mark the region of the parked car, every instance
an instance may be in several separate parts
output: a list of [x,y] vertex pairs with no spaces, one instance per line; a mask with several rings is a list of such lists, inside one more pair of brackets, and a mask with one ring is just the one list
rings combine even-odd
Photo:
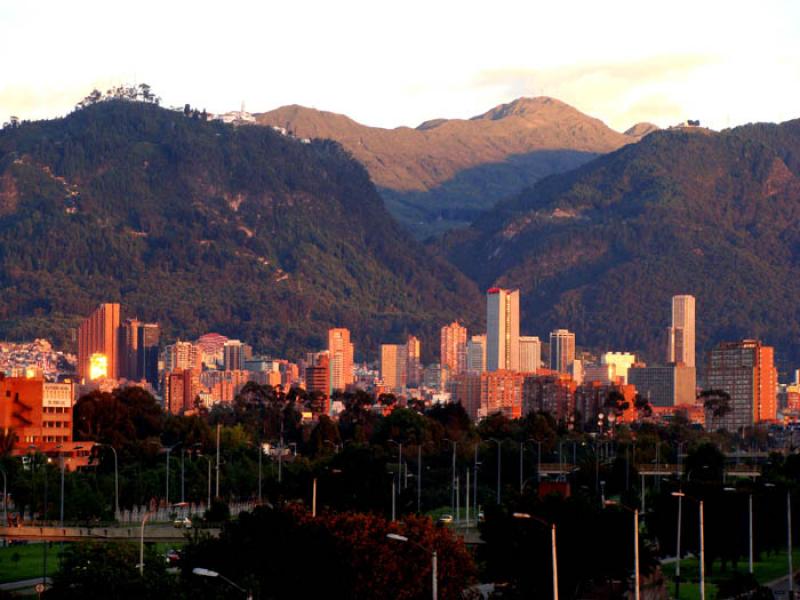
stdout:
[[452,524],[454,520],[452,515],[448,514],[444,514],[439,517],[439,518],[437,522],[438,524],[443,525],[447,525]]
[[171,566],[175,566],[179,563],[181,559],[181,555],[179,551],[174,549],[169,549],[165,555],[166,563]]
[[192,520],[188,517],[177,517],[173,523],[174,527],[179,528],[192,529]]

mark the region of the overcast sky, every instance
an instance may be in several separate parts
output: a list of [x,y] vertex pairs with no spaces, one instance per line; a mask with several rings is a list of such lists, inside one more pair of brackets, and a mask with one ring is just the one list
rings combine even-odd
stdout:
[[292,103],[344,113],[365,124],[388,127],[416,124],[437,117],[469,117],[521,96],[548,95],[562,100],[622,131],[639,120],[665,126],[691,117],[717,129],[752,121],[781,121],[800,116],[800,11],[799,1],[631,0],[482,1],[282,0],[203,2],[150,1],[0,0],[0,122],[12,114],[31,119],[63,115],[94,87],[104,89],[119,83],[149,83],[167,106],[190,104],[216,113],[238,108],[242,100],[250,112],[261,112]]

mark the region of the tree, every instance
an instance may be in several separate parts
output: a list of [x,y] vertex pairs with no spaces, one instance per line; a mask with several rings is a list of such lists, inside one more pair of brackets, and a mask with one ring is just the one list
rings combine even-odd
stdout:
[[718,390],[710,389],[702,391],[699,395],[699,399],[702,400],[707,416],[707,420],[708,430],[712,429],[711,423],[718,422],[732,410],[731,403],[731,398],[729,393],[723,390]]
[[125,542],[81,542],[67,545],[63,553],[60,567],[53,579],[53,586],[46,597],[61,600],[79,600],[96,597],[99,593],[110,600],[128,600],[149,599],[158,600],[177,597],[178,593],[173,577],[166,572],[164,559],[153,546],[147,546],[145,556],[144,577],[140,576],[137,566],[139,559],[139,549],[136,544]]

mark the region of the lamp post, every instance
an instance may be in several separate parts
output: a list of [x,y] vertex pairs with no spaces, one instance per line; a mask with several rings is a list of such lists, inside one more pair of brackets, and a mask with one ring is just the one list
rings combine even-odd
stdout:
[[[119,518],[120,511],[119,504],[119,489],[118,466],[118,457],[116,449],[110,444],[101,443],[96,446],[109,448],[112,452],[114,457],[115,483],[115,518]],[[76,450],[81,447],[77,447]]]
[[699,507],[699,536],[700,548],[699,553],[700,591],[700,596],[701,600],[705,600],[705,579],[704,556],[704,505],[703,500],[700,500],[688,495],[681,491],[676,492],[672,492],[672,496],[678,497],[679,499],[685,497],[698,503]]
[[144,537],[145,527],[146,523],[150,516],[154,515],[156,511],[147,511],[143,517],[141,525],[140,536],[140,548],[139,565],[140,577],[144,577]]
[[438,584],[437,567],[438,569],[437,560],[437,551],[428,549],[420,544],[409,539],[408,537],[393,533],[389,533],[385,536],[389,539],[401,542],[407,542],[416,546],[431,555],[432,565],[432,600],[438,600]]
[[418,455],[417,468],[417,513],[420,513],[421,509],[421,495],[422,463],[422,445],[418,443],[417,450]]
[[490,441],[497,443],[497,482],[496,501],[498,505],[501,503],[501,447],[502,441],[495,438],[490,438]]
[[3,480],[3,518],[4,526],[8,526],[7,498],[7,476],[6,472],[4,468],[0,467],[0,474],[2,474]]
[[640,573],[639,550],[639,513],[638,509],[632,508],[613,500],[604,501],[606,506],[618,506],[633,513],[634,517],[634,586],[635,584],[634,596],[635,600],[640,600]]
[[787,490],[786,499],[787,523],[787,547],[788,569],[788,579],[789,583],[788,598],[794,600],[793,562],[792,553],[792,535],[791,512],[791,492]]
[[212,475],[212,461],[210,457],[204,455],[200,455],[207,461],[208,468],[207,477],[207,511],[210,507],[211,501]]
[[197,567],[192,569],[192,573],[199,576],[215,578],[220,578],[228,584],[241,592],[245,594],[246,600],[252,600],[252,593],[221,574],[215,571],[203,568]]
[[455,512],[456,498],[456,456],[457,442],[452,440],[446,439],[442,441],[449,441],[452,445],[452,454],[451,487],[451,508],[452,512]]
[[394,508],[395,504],[395,497],[396,495],[399,505],[399,497],[401,492],[401,488],[402,458],[402,443],[391,439],[387,441],[392,444],[396,444],[398,447],[398,465],[397,482],[396,487],[393,483],[393,521],[395,512]]
[[[753,497],[751,492],[748,496],[748,563],[749,573],[753,574],[753,550],[754,546],[753,537]],[[736,492],[736,489],[732,487],[725,487],[723,491],[732,492]]]
[[551,555],[552,565],[551,569],[552,573],[553,600],[558,600],[558,574],[557,561],[556,538],[556,525],[534,515],[527,513],[513,513],[513,517],[519,519],[525,519],[537,521],[550,528],[551,534]]
[[180,445],[180,442],[166,448],[166,504],[169,508],[169,498],[170,468],[169,470],[170,455],[173,449]]

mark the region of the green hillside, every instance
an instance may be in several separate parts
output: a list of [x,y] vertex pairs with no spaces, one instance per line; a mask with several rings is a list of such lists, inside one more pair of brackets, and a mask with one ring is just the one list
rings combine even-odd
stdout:
[[650,360],[663,360],[666,343],[663,329],[669,324],[670,296],[681,292],[697,295],[698,351],[708,350],[715,341],[754,336],[776,346],[785,368],[800,363],[800,260],[800,120],[777,125],[753,125],[719,133],[698,129],[657,132],[567,174],[551,176],[477,220],[470,228],[450,234],[441,244],[451,260],[483,287],[493,284],[521,287],[524,330],[543,336],[554,327],[567,327],[577,332],[578,344],[598,349],[637,350]]
[[0,336],[13,339],[46,336],[69,342],[71,328],[100,301],[122,301],[129,314],[163,323],[166,337],[195,336],[212,329],[241,338],[268,352],[297,353],[324,345],[328,326],[350,326],[360,350],[375,351],[379,342],[396,340],[405,332],[416,332],[432,343],[441,324],[458,317],[471,322],[480,311],[480,298],[474,285],[444,261],[434,257],[393,223],[365,170],[332,141],[305,144],[262,127],[238,127],[205,121],[144,103],[107,101],[79,110],[63,119],[30,123],[0,132]]

